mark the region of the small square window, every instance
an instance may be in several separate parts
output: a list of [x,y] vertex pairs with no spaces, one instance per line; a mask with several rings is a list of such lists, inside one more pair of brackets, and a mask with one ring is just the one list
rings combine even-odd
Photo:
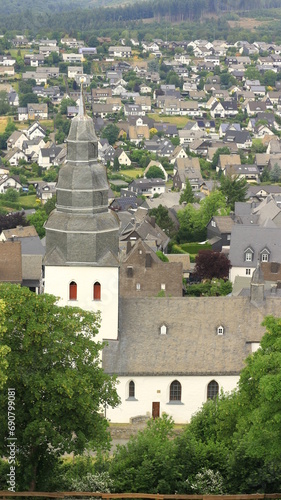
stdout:
[[252,261],[252,253],[248,252],[247,254],[246,252],[246,256],[245,260],[248,261]]
[[217,329],[217,335],[223,335],[224,333],[224,328],[221,324]]
[[136,286],[136,290],[140,290],[141,288],[141,287],[140,283],[137,283]]
[[166,288],[166,287],[165,283],[161,283],[161,290],[165,290]]
[[261,257],[262,262],[268,262],[268,255],[269,254],[266,253],[262,254],[262,259]]
[[246,275],[251,275],[251,269],[248,269],[247,267],[246,271]]

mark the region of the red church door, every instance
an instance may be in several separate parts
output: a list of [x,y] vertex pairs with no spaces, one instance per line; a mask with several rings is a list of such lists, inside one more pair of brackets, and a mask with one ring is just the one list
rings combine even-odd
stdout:
[[160,402],[153,402],[152,405],[152,418],[154,419],[160,417]]

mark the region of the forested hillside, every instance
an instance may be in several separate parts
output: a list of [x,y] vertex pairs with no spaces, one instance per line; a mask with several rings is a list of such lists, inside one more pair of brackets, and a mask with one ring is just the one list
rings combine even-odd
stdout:
[[39,0],[35,2],[28,0],[20,3],[16,0],[11,0],[8,4],[4,0],[0,0],[0,29],[4,34],[6,30],[21,30],[26,29],[33,33],[37,33],[42,30],[49,31],[63,30],[65,32],[73,30],[86,31],[108,27],[108,23],[127,23],[131,21],[139,21],[149,19],[156,22],[172,22],[197,21],[210,16],[219,17],[223,15],[235,15],[237,11],[241,17],[249,15],[249,11],[256,16],[276,18],[271,9],[281,8],[281,0],[158,0],[154,1],[150,0],[68,0],[61,0],[57,2],[53,0]]

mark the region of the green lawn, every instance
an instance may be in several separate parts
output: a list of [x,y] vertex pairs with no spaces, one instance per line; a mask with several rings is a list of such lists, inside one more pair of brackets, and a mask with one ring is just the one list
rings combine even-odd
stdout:
[[121,174],[125,174],[124,175],[132,178],[133,179],[137,178],[137,176],[142,176],[144,171],[144,169],[138,169],[122,170],[122,169],[117,173]]
[[185,116],[169,116],[159,115],[159,113],[149,113],[148,116],[150,118],[156,122],[161,122],[173,124],[177,126],[178,128],[182,128],[186,125],[189,120],[189,118]]
[[38,203],[39,204],[41,203],[36,202],[37,197],[36,197],[35,193],[34,195],[20,196],[19,200],[19,204],[25,209],[30,209],[38,207]]

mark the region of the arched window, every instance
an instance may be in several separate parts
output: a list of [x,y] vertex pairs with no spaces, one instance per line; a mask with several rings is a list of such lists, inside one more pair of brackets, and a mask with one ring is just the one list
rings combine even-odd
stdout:
[[130,381],[129,384],[129,398],[134,398],[135,396],[135,383],[132,381]]
[[96,300],[101,300],[101,286],[99,282],[95,282],[94,284],[93,291],[93,299]]
[[170,401],[181,401],[181,385],[179,381],[176,380],[172,382],[170,386]]
[[69,285],[69,300],[77,300],[77,283],[74,281],[72,281]]
[[219,391],[219,387],[218,383],[214,380],[213,380],[208,384],[207,391],[207,399],[213,399],[218,395]]

